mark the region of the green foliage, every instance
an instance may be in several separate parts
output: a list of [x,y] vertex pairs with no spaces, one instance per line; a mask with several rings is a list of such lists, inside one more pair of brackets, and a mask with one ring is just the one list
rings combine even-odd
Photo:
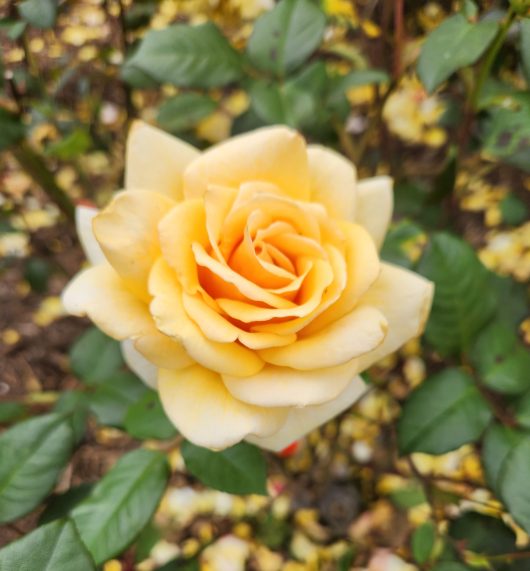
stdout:
[[26,408],[22,404],[14,402],[0,402],[0,424],[8,423],[18,419],[26,413]]
[[476,386],[472,377],[460,369],[446,369],[423,382],[410,396],[405,403],[398,424],[398,442],[401,453],[422,452],[433,454],[442,454],[455,449],[464,444],[478,439],[491,419],[491,412]]
[[166,130],[172,133],[178,133],[191,128],[196,125],[198,121],[211,114],[217,107],[217,103],[206,95],[195,93],[182,93],[164,102],[159,109],[157,119],[158,123]]
[[431,522],[426,522],[418,527],[414,532],[412,536],[411,543],[412,551],[415,561],[421,565],[430,560],[433,550],[436,538],[436,526]]
[[169,83],[181,87],[193,87],[198,88],[219,87],[240,79],[243,73],[243,60],[239,53],[232,48],[227,40],[213,23],[209,22],[198,26],[176,25],[160,30],[152,30],[147,33],[139,48],[125,65],[125,70],[136,70],[160,83]]
[[158,393],[151,390],[145,393],[138,401],[131,404],[127,410],[124,420],[124,426],[127,432],[132,436],[139,439],[168,439],[173,437],[178,433],[173,424],[169,421],[162,407]]
[[54,412],[69,414],[72,428],[74,432],[75,440],[79,443],[84,437],[88,412],[88,405],[86,397],[83,393],[75,391],[64,391],[61,395],[54,408]]
[[529,84],[530,82],[530,18],[525,18],[520,22],[521,30],[521,54],[522,64],[526,79]]
[[530,214],[526,204],[514,194],[512,193],[508,195],[501,201],[500,206],[503,222],[507,224],[516,226],[525,222],[529,218]]
[[92,140],[87,130],[83,128],[76,128],[60,140],[49,145],[46,150],[46,154],[49,156],[59,158],[63,160],[70,160],[88,151],[92,145]]
[[491,389],[507,394],[520,394],[530,389],[530,380],[529,376],[530,366],[530,354],[528,350],[519,340],[514,328],[505,323],[495,321],[480,333],[471,352],[471,359],[479,371],[481,381]]
[[25,0],[17,5],[21,17],[30,25],[37,28],[51,28],[54,24],[56,19],[58,0]]
[[387,234],[381,252],[381,258],[387,262],[399,265],[408,268],[412,268],[415,264],[406,251],[407,247],[410,243],[414,243],[423,232],[419,226],[407,220],[403,220],[391,227]]
[[449,529],[449,536],[455,540],[463,542],[466,549],[475,553],[489,555],[499,555],[516,551],[516,539],[514,531],[506,526],[502,520],[494,517],[474,512],[467,512],[451,522]]
[[208,486],[223,491],[236,494],[267,494],[266,485],[267,467],[262,452],[254,446],[244,442],[222,451],[216,452],[195,445],[185,440],[180,448],[188,471]]
[[490,275],[478,259],[472,248],[464,241],[447,233],[437,233],[432,236],[418,267],[419,272],[435,283],[435,291],[432,309],[426,331],[426,339],[444,356],[468,351],[475,336],[493,315],[496,305],[495,294],[489,283]]
[[0,550],[0,571],[33,571],[42,570],[65,571],[69,569],[77,571],[95,571],[96,567],[89,554],[80,539],[77,531],[73,523],[67,520],[54,522],[44,526],[40,527],[24,537]]
[[0,456],[3,460],[0,464],[0,523],[13,520],[29,512],[37,506],[51,490],[69,459],[75,440],[69,417],[61,414],[49,414],[19,423],[3,433],[0,437]]
[[429,92],[433,91],[456,71],[464,67],[474,64],[486,50],[497,34],[498,24],[490,20],[484,20],[475,24],[471,23],[461,14],[455,14],[447,19],[429,35],[422,49],[417,68],[419,76],[425,87]]
[[166,459],[163,453],[141,449],[125,454],[116,464],[95,486],[88,497],[70,513],[84,543],[98,565],[125,549],[141,531],[150,519],[158,504],[166,485],[169,473]]
[[21,141],[25,135],[25,128],[16,115],[0,107],[0,150],[3,150]]
[[255,24],[253,32],[248,43],[248,56],[251,62],[259,69],[281,77],[291,72],[301,65],[318,47],[322,38],[326,21],[325,16],[315,3],[310,0],[281,0],[273,10],[261,16]]
[[69,489],[68,491],[61,494],[55,494],[50,497],[46,503],[46,507],[39,519],[39,526],[55,520],[67,517],[74,507],[86,498],[91,492],[93,488],[93,484],[86,484],[86,483]]
[[34,292],[42,293],[46,291],[48,287],[48,282],[51,272],[50,264],[46,261],[42,259],[34,257],[29,259],[25,265],[24,272],[24,277]]
[[97,328],[92,327],[76,340],[70,351],[70,355],[71,367],[73,371],[79,378],[88,383],[97,383],[105,380],[119,370],[123,364],[123,360],[119,343],[106,335]]
[[104,425],[118,426],[122,426],[129,407],[143,397],[148,390],[145,384],[133,374],[129,372],[120,372],[106,378],[104,382],[99,383],[95,390],[88,397],[88,404],[91,410],[96,416],[99,422]]

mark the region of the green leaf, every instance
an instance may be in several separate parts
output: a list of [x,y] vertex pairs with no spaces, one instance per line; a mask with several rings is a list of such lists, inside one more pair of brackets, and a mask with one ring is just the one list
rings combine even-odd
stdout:
[[465,17],[469,20],[474,20],[478,15],[479,10],[476,4],[473,0],[465,0],[462,2],[462,6],[461,10]]
[[88,406],[86,394],[78,391],[64,391],[54,407],[54,412],[71,414],[71,425],[74,432],[76,442],[80,442],[83,438],[85,434],[86,424],[88,413]]
[[494,290],[497,301],[495,320],[505,323],[516,329],[520,323],[529,313],[529,294],[528,289],[525,284],[516,282],[513,278],[497,276],[499,275],[492,274],[490,282],[491,286]]
[[23,21],[10,19],[8,18],[0,19],[0,31],[5,31],[6,35],[10,40],[14,41],[21,37],[27,26],[27,23]]
[[38,293],[44,293],[47,291],[49,278],[52,272],[50,263],[47,261],[41,258],[32,257],[27,259],[24,269],[24,278],[29,284],[32,290]]
[[88,396],[88,405],[101,424],[115,426],[122,426],[124,421],[125,416],[130,405],[138,401],[148,390],[145,384],[133,374],[128,372],[121,372],[113,375],[98,385],[95,391]]
[[61,518],[67,517],[74,507],[90,495],[93,485],[93,484],[84,483],[61,494],[55,494],[50,497],[48,501],[45,509],[39,518],[39,526]]
[[27,420],[12,427],[0,436],[0,502],[0,523],[16,519],[34,509],[51,490],[64,467],[68,461],[74,444],[74,434],[69,422],[69,418],[58,414],[50,414]]
[[521,224],[528,220],[529,216],[529,211],[524,201],[519,198],[514,194],[510,192],[500,203],[500,208],[503,222],[506,224],[516,226]]
[[25,406],[19,403],[13,402],[4,402],[0,404],[0,424],[4,424],[12,422],[18,419],[25,414],[26,410]]
[[440,562],[436,566],[432,568],[432,571],[472,571],[471,568],[461,563],[455,562]]
[[516,110],[503,108],[491,110],[489,116],[489,120],[484,131],[483,153],[487,155],[491,155],[503,162],[521,169],[530,173],[530,106],[526,105]]
[[530,391],[517,402],[515,413],[516,419],[521,426],[526,428],[530,428]]
[[215,452],[195,445],[190,442],[186,441],[181,445],[181,450],[187,469],[192,474],[208,487],[235,494],[267,494],[266,486],[267,468],[264,457],[260,450],[254,446],[243,442],[232,447],[219,452]]
[[485,385],[492,389],[505,394],[520,394],[530,389],[530,354],[528,350],[520,341],[513,327],[507,324],[495,321],[486,328],[479,336],[472,349],[470,356],[473,363],[479,371],[481,380]]
[[407,509],[426,503],[427,501],[423,488],[419,485],[412,485],[393,491],[389,494],[390,499],[396,506]]
[[411,394],[405,403],[398,424],[398,440],[400,452],[406,454],[413,452],[425,452],[431,454],[442,454],[455,449],[466,443],[474,441],[480,437],[491,418],[491,412],[472,379],[467,373],[458,369],[447,369],[425,380],[422,385]]
[[203,118],[209,115],[216,110],[217,106],[216,102],[206,95],[195,93],[182,93],[166,101],[160,106],[157,118],[158,123],[166,130],[172,133],[177,133],[192,128]]
[[442,355],[449,355],[467,351],[475,336],[492,316],[496,307],[495,293],[490,284],[490,274],[480,262],[472,248],[465,242],[447,233],[436,233],[432,237],[417,268],[420,273],[435,283],[435,290],[433,304],[426,330],[426,338]]
[[70,351],[71,367],[76,376],[88,383],[98,383],[103,381],[118,371],[123,365],[123,360],[119,342],[109,337],[95,327],[92,327],[76,340]]
[[502,520],[497,518],[475,512],[467,512],[462,515],[450,523],[449,532],[449,536],[463,544],[464,549],[475,553],[489,555],[499,555],[516,551],[516,536],[512,529],[506,526]]
[[455,14],[447,19],[427,37],[419,58],[417,69],[419,76],[425,87],[429,92],[433,91],[457,70],[475,63],[485,51],[497,34],[498,25],[495,21],[487,20],[472,24],[461,14]]
[[45,155],[58,158],[62,160],[70,160],[88,151],[92,145],[92,140],[88,131],[83,128],[77,128],[60,140],[49,145],[46,149]]
[[486,431],[481,452],[482,463],[484,468],[487,483],[499,496],[500,494],[502,475],[505,465],[509,461],[512,451],[523,441],[530,438],[530,433],[527,433],[509,428],[500,424],[494,424]]
[[132,436],[139,439],[168,439],[173,437],[178,433],[173,424],[169,421],[163,409],[158,393],[155,391],[147,391],[142,398],[135,403],[129,406],[124,421],[124,426],[127,432]]
[[411,544],[413,556],[417,563],[422,565],[428,561],[431,557],[436,537],[436,526],[431,522],[426,522],[414,530],[411,540]]
[[97,483],[89,497],[76,507],[71,514],[82,539],[98,565],[124,550],[135,538],[146,525],[156,509],[165,488],[169,474],[166,458],[162,453],[142,449],[125,454],[108,473]]
[[162,30],[152,30],[147,33],[138,49],[124,66],[125,73],[135,69],[160,83],[170,83],[177,86],[202,88],[219,87],[241,79],[243,72],[243,59],[211,21],[198,26],[190,26],[182,24],[171,26]]
[[522,64],[525,76],[528,84],[530,84],[530,18],[524,18],[520,20],[521,32],[521,52]]
[[415,265],[415,261],[410,253],[410,246],[416,244],[419,237],[423,235],[422,229],[415,224],[407,220],[402,220],[391,227],[385,238],[383,246],[381,250],[381,258],[387,262],[399,265],[408,268],[413,268]]
[[57,0],[26,0],[18,4],[18,10],[21,17],[32,26],[38,28],[49,28],[53,26],[55,22],[57,13]]
[[77,531],[71,521],[58,521],[38,528],[24,537],[0,550],[0,571],[65,571],[69,570],[82,571],[95,571],[95,566],[89,554],[80,539]]
[[253,32],[248,42],[247,51],[250,60],[260,70],[272,73],[278,76],[283,76],[300,66],[316,49],[320,44],[324,32],[326,21],[325,15],[317,5],[310,0],[281,0],[274,9],[262,15],[255,23]]
[[2,108],[0,108],[0,150],[3,150],[17,143],[25,137],[25,128],[17,116]]

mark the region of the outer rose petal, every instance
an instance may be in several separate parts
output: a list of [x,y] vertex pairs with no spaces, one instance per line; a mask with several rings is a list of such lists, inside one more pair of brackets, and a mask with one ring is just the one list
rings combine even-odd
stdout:
[[274,183],[284,192],[291,197],[305,200],[309,199],[309,180],[305,142],[299,133],[284,127],[275,126],[263,128],[248,134],[240,135],[220,144],[205,152],[188,167],[184,174],[184,194],[186,198],[202,197],[210,184],[224,185],[237,188],[240,184],[250,180]]
[[246,404],[232,397],[217,374],[200,366],[193,366],[178,372],[165,370],[159,371],[158,387],[162,403],[167,415],[185,437],[197,445],[215,449],[221,449],[235,444],[250,434],[266,436],[276,432],[282,425],[287,415],[287,410],[279,408],[262,408]]
[[141,295],[145,295],[147,291],[147,281],[151,267],[160,254],[160,249],[158,237],[158,225],[161,219],[175,206],[175,202],[167,197],[156,192],[142,191],[129,191],[118,194],[111,203],[94,218],[93,225],[94,233],[107,259],[121,277],[132,282],[134,289]]
[[234,397],[247,403],[265,407],[276,406],[305,406],[319,404],[332,400],[345,390],[357,371],[357,359],[339,366],[325,369],[318,369],[310,371],[302,371],[285,367],[267,366],[255,375],[245,378],[222,375],[223,381],[230,392]]
[[308,155],[310,174],[311,200],[323,204],[327,209],[330,215],[336,218],[354,221],[356,201],[356,171],[354,165],[340,154],[320,146],[312,145],[308,147]]
[[182,291],[171,269],[161,257],[155,265],[151,274],[149,286],[153,299],[151,306],[151,312],[161,332],[172,337],[182,343],[190,357],[206,368],[226,374],[246,376],[254,374],[260,371],[264,364],[256,353],[236,343],[220,343],[207,339],[197,325],[189,318],[184,309],[182,299]]
[[92,267],[79,273],[67,286],[63,292],[62,301],[67,312],[80,316],[87,315],[99,328],[112,337],[121,340],[139,336],[152,327],[153,322],[146,304],[139,299],[126,287],[125,283],[109,265],[101,265]]
[[350,383],[344,392],[332,401],[320,405],[289,409],[289,415],[281,429],[269,437],[249,436],[246,440],[263,448],[275,451],[280,451],[295,441],[350,407],[365,391],[366,386],[361,377],[357,376]]
[[374,349],[383,342],[387,329],[387,321],[382,313],[374,307],[365,306],[357,309],[316,334],[303,338],[288,346],[263,350],[258,353],[266,362],[281,366],[290,367],[304,371],[341,365]]
[[125,361],[129,368],[149,386],[155,390],[157,387],[157,380],[158,368],[146,359],[135,349],[133,340],[129,339],[122,342],[121,345],[122,353]]
[[151,190],[164,194],[176,200],[182,200],[182,176],[185,169],[194,159],[200,156],[200,152],[190,145],[164,132],[141,121],[135,121],[130,130],[127,142],[125,178],[125,188]]
[[384,238],[392,217],[393,205],[393,181],[390,177],[384,176],[380,176],[360,181],[357,185],[357,209],[355,221],[365,227],[371,235],[378,247],[382,246]]
[[81,206],[77,206],[75,213],[76,229],[82,247],[86,257],[92,265],[96,265],[106,263],[106,258],[94,235],[92,227],[92,220],[100,211],[96,208]]
[[434,289],[433,283],[410,271],[390,264],[383,263],[381,275],[361,300],[359,305],[376,307],[384,314],[389,324],[387,336],[381,345],[374,350],[360,358],[360,371],[364,370],[371,365],[397,349],[409,340],[421,334],[424,328],[431,306]]
[[174,369],[181,369],[194,364],[194,362],[180,343],[156,329],[153,321],[151,328],[141,336],[136,339],[134,343],[136,349],[149,361],[159,368]]

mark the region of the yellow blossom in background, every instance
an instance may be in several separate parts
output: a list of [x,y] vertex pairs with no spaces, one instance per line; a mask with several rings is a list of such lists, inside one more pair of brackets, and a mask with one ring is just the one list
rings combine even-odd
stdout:
[[397,89],[388,97],[383,110],[383,117],[390,132],[409,144],[424,144],[429,146],[438,147],[444,144],[447,139],[446,131],[438,126],[439,121],[445,111],[445,107],[439,98],[435,95],[428,95],[422,85],[416,77],[410,76],[403,79]]

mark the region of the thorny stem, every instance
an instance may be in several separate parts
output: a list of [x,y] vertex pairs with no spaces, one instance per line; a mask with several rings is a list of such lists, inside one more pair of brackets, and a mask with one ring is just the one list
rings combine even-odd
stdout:
[[48,168],[44,160],[36,153],[31,148],[27,143],[24,142],[11,150],[15,157],[24,170],[42,189],[57,205],[70,221],[74,221],[75,217],[75,208],[74,204],[68,195],[57,184],[53,175]]

